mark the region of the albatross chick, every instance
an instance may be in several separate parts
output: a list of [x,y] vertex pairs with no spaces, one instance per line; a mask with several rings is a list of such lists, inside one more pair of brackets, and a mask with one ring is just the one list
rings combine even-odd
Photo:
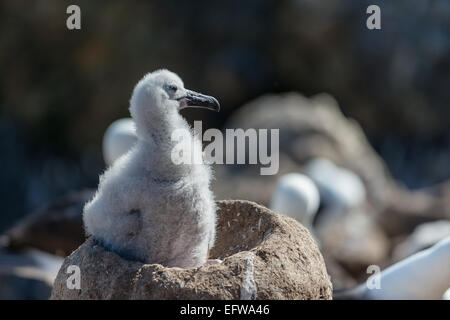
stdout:
[[[211,171],[207,164],[175,164],[170,156],[177,142],[172,140],[172,133],[178,129],[192,130],[179,112],[182,108],[197,107],[218,111],[220,107],[218,101],[214,98],[185,89],[182,81],[176,74],[166,70],[158,70],[143,77],[135,87],[130,102],[130,112],[136,127],[137,141],[130,150],[114,162],[100,178],[98,189],[92,200],[85,205],[83,215],[86,233],[93,236],[105,247],[128,259],[138,260],[147,263],[157,263],[165,266],[187,268],[203,265],[207,260],[208,251],[213,245],[215,237],[216,215],[216,208],[213,195],[210,189]],[[202,149],[200,140],[191,136],[193,142],[191,152],[200,154],[194,156],[201,158]]]

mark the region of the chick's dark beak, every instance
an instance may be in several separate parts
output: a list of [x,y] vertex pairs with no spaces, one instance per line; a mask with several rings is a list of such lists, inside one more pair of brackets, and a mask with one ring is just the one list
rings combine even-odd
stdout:
[[220,105],[217,99],[211,96],[201,94],[191,90],[186,90],[186,95],[182,98],[180,99],[182,104],[181,103],[181,108],[193,107],[194,108],[202,108],[212,110],[218,112],[220,109]]

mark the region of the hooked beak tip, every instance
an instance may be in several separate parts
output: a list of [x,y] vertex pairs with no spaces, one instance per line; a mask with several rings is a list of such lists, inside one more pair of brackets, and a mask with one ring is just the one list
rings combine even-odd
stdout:
[[195,108],[202,108],[218,112],[220,111],[220,104],[216,98],[189,90],[186,90],[186,95],[183,99],[183,104],[182,108],[192,107]]

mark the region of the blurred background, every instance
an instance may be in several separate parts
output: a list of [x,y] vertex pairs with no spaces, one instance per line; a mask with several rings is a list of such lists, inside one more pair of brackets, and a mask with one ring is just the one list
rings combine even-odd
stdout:
[[[316,157],[325,157],[358,174],[367,188],[369,213],[379,228],[376,238],[383,244],[372,259],[350,265],[339,262],[350,279],[358,281],[364,278],[361,272],[369,263],[389,264],[392,260],[393,247],[410,234],[419,223],[449,218],[450,206],[443,202],[450,193],[446,182],[450,176],[450,2],[446,0],[401,1],[271,0],[227,1],[219,3],[208,1],[112,1],[108,2],[40,0],[0,1],[0,199],[2,206],[0,217],[0,232],[5,234],[32,212],[48,212],[49,205],[53,214],[58,214],[67,203],[76,204],[75,216],[81,209],[79,192],[96,188],[99,174],[105,169],[102,153],[103,134],[110,123],[128,115],[128,102],[134,85],[145,73],[164,67],[179,74],[188,88],[213,95],[221,102],[222,110],[217,114],[195,110],[182,113],[190,121],[203,120],[203,128],[266,127],[280,128],[281,173],[301,171],[305,162]],[[259,168],[216,168],[218,185],[213,186],[218,199],[233,198],[249,199],[268,205],[278,177],[258,177]],[[381,30],[368,30],[366,8],[373,3],[381,7]],[[81,7],[81,30],[68,30],[66,9],[71,3]],[[261,179],[268,181],[263,190],[250,191]],[[261,119],[261,109],[281,116]],[[61,256],[70,253],[51,249]],[[4,238],[7,247],[13,240]]]

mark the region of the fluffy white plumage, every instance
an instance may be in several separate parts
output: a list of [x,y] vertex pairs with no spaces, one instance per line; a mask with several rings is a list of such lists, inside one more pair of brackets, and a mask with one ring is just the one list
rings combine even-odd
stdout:
[[[174,164],[171,160],[171,152],[176,143],[171,140],[172,130],[184,128],[191,131],[190,127],[179,113],[180,109],[189,106],[213,106],[217,112],[219,107],[217,100],[185,89],[182,80],[175,74],[166,70],[158,70],[143,77],[135,87],[130,103],[130,112],[136,126],[137,142],[129,151],[114,162],[100,178],[98,189],[93,199],[85,205],[83,218],[87,234],[92,235],[106,247],[127,258],[139,260],[148,263],[158,263],[166,266],[187,268],[201,265],[206,262],[208,248],[212,247],[215,239],[216,207],[210,187],[211,173],[209,166],[202,164]],[[197,138],[193,139],[197,152],[202,152],[201,143]]]
[[319,191],[311,179],[304,175],[297,173],[290,173],[285,175],[284,175],[279,179],[274,193],[272,197],[270,208],[274,211],[284,214],[293,218],[300,222],[309,229],[312,230],[312,222],[319,206],[320,200]]

